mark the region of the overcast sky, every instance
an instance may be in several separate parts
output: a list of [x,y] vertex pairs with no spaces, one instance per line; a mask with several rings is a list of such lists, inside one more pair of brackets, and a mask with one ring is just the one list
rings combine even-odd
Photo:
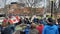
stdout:
[[[6,0],[6,4],[10,4],[12,2],[20,2],[17,0]],[[4,6],[5,0],[0,0],[0,8],[3,8]],[[37,0],[39,3],[36,5],[39,6],[42,4],[43,7],[44,2],[39,2],[42,0]],[[20,0],[21,3],[22,1],[25,2],[27,1],[25,0]],[[31,1],[32,0],[30,0],[30,1]]]
[[[5,0],[0,0],[0,8],[3,8],[4,6]],[[12,2],[18,2],[18,0],[6,0],[6,4],[10,4]]]

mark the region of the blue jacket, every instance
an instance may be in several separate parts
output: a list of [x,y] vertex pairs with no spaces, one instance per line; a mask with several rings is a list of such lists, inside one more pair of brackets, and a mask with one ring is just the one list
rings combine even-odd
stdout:
[[33,19],[34,23],[37,22],[37,19],[35,18]]
[[47,25],[45,25],[43,30],[42,33],[43,34],[59,34],[58,29],[59,28],[55,25],[51,26]]
[[29,32],[30,27],[28,25],[24,30],[25,34],[28,34]]

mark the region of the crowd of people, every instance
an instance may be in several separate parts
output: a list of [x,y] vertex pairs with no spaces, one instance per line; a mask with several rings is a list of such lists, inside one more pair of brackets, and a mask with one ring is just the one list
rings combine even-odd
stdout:
[[[48,18],[48,19],[37,19],[37,18],[34,18],[32,21],[31,18],[28,19],[28,18],[24,18],[24,19],[20,18],[20,21],[18,23],[15,23],[15,24],[11,24],[8,21],[7,23],[4,23],[2,22],[2,24],[0,25],[0,32],[1,34],[60,34],[60,19],[57,19],[58,23],[57,25],[56,22],[52,18]],[[20,27],[20,29],[16,29]],[[19,27],[17,27],[19,25]],[[25,26],[25,27],[24,27]],[[16,27],[17,27],[17,28]],[[18,32],[19,31],[19,32]]]

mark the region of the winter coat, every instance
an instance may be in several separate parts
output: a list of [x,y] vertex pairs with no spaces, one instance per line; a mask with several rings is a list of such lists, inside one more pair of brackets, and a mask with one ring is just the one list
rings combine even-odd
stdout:
[[59,34],[58,29],[59,28],[55,25],[49,26],[51,25],[45,25],[43,30],[42,34]]
[[24,29],[25,34],[28,34],[30,29],[30,25],[26,25],[28,26]]
[[60,24],[57,25],[58,27],[59,34],[60,34]]
[[13,31],[10,26],[8,26],[5,28],[4,29],[2,32],[2,34],[12,34],[13,32]]
[[39,32],[39,34],[42,34],[42,31],[44,26],[42,25],[38,25],[40,26],[36,26],[36,28]]
[[40,19],[39,23],[45,25],[47,24],[45,21],[41,20]]
[[38,30],[36,29],[30,29],[29,32],[29,34],[39,34]]
[[35,18],[33,20],[35,24],[37,22],[37,18]]

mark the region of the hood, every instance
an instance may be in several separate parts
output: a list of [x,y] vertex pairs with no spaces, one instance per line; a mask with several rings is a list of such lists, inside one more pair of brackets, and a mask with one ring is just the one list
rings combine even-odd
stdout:
[[29,23],[28,25],[27,23],[26,29],[29,29],[30,27]]
[[48,26],[53,26],[53,24],[51,23],[47,23]]
[[[55,25],[52,26],[46,25],[44,27],[45,30],[44,30],[43,33],[44,34],[44,33],[49,34],[58,34],[58,27]],[[46,31],[45,33],[44,31],[45,31]]]
[[47,29],[50,30],[52,30],[56,28],[57,26],[56,25],[52,25],[52,26],[47,25]]
[[30,29],[30,27],[28,26],[24,29]]

